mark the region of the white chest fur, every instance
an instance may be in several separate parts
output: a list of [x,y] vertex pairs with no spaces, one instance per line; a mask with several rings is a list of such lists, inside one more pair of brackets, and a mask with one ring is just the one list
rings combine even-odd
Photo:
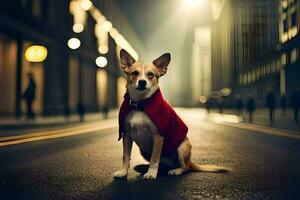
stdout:
[[126,116],[125,121],[125,134],[128,134],[144,153],[151,153],[152,151],[153,138],[153,134],[158,134],[158,131],[156,127],[148,116],[145,112],[137,111],[132,111]]

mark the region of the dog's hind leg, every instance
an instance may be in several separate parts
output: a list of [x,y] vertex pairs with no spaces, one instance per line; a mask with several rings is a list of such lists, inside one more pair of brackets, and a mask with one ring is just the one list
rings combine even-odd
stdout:
[[188,165],[188,164],[190,160],[191,154],[191,147],[192,147],[188,139],[189,138],[185,138],[185,139],[180,145],[177,150],[178,154],[179,167],[175,169],[170,170],[168,173],[170,175],[180,175],[189,170]]

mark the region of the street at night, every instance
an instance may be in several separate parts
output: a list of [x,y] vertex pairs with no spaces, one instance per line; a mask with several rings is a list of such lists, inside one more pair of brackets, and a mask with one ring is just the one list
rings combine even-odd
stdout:
[[75,0],[10,0],[0,2],[0,200],[71,199],[165,200],[198,199],[300,199],[300,0]]
[[[128,177],[124,180],[114,180],[112,174],[120,167],[122,158],[122,145],[117,140],[117,120],[96,121],[64,127],[52,127],[48,134],[54,129],[63,130],[57,133],[58,138],[46,138],[12,145],[0,143],[1,168],[0,173],[0,186],[1,199],[199,199],[204,198],[227,199],[299,199],[300,175],[299,165],[300,161],[300,144],[299,135],[289,138],[246,129],[240,124],[241,128],[235,128],[231,120],[234,116],[219,115],[225,124],[215,124],[213,114],[207,116],[206,111],[197,109],[178,109],[179,113],[187,123],[189,130],[188,135],[193,145],[192,160],[200,164],[216,164],[232,169],[227,173],[208,173],[204,172],[188,173],[178,177],[168,176],[162,172],[156,180],[144,180],[140,174],[133,169],[137,165],[146,164],[135,145]],[[145,172],[148,166],[140,166],[140,172]],[[72,128],[82,132],[77,135]],[[44,133],[48,129],[44,127],[43,131],[39,131]],[[71,135],[58,136],[67,133]],[[265,131],[269,130],[266,126]]]

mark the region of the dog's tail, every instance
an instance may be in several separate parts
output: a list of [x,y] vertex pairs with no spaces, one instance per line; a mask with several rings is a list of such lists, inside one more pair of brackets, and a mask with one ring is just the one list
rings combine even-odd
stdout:
[[228,172],[231,170],[228,168],[220,166],[212,165],[207,164],[203,165],[194,164],[194,163],[190,161],[188,165],[189,171],[194,172]]

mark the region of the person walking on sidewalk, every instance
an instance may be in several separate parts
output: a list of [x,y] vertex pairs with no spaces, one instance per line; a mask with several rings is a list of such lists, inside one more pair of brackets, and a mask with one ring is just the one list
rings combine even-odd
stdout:
[[300,106],[300,91],[298,87],[295,92],[292,95],[291,100],[291,104],[294,110],[294,121],[297,122],[298,122],[298,117]]
[[206,109],[207,113],[209,113],[212,106],[212,99],[210,98],[208,98],[207,102],[205,104]]
[[252,123],[253,117],[253,113],[256,109],[256,106],[255,101],[252,96],[253,95],[249,95],[249,99],[248,99],[247,103],[246,107],[247,105],[247,111],[249,115],[249,122]]
[[285,94],[283,94],[280,101],[280,105],[282,113],[282,115],[285,115],[287,106],[287,99]]
[[77,111],[79,115],[80,121],[81,123],[84,122],[84,118],[85,110],[84,106],[82,102],[79,102],[77,107]]
[[219,109],[219,113],[223,113],[223,104],[224,102],[223,97],[219,97],[217,100],[218,107]]
[[239,117],[241,115],[244,108],[244,103],[240,95],[238,95],[240,94],[236,95],[236,100],[237,98],[236,102],[236,106],[238,113]]
[[24,100],[25,98],[27,109],[27,118],[28,120],[31,119],[33,120],[35,118],[35,114],[32,108],[32,105],[35,99],[36,88],[36,84],[33,77],[32,73],[28,73],[29,82],[28,86],[23,95]]
[[267,94],[266,99],[266,106],[269,110],[269,115],[270,123],[273,124],[274,120],[274,115],[276,104],[276,99],[274,93],[271,91],[270,90]]

